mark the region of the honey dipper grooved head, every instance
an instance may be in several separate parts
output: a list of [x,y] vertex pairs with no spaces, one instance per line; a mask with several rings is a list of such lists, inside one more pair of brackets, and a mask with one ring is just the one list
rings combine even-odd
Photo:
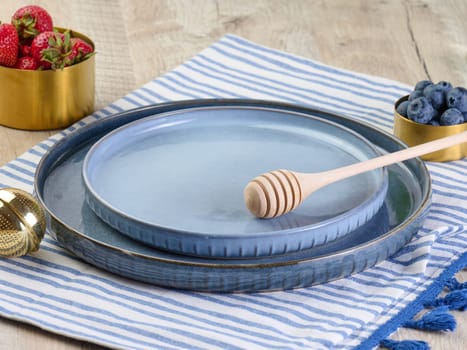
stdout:
[[245,188],[244,193],[244,197],[245,203],[250,212],[254,215],[258,217],[265,217],[267,208],[266,198],[265,194],[260,184],[252,179]]
[[301,203],[302,197],[300,186],[296,178],[292,172],[285,170],[276,170],[259,176],[252,180],[245,188],[244,193],[245,204],[252,214],[260,218],[271,218],[282,215],[296,208]]

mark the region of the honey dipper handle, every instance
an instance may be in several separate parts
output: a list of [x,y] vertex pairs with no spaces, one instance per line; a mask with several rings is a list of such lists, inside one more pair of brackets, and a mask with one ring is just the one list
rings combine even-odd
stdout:
[[[467,141],[467,131],[465,131],[460,133],[442,138],[385,155],[347,166],[332,170],[327,171],[320,173],[320,177],[325,180],[320,182],[320,187],[343,179],[349,177],[389,165],[410,159],[459,144]],[[317,189],[317,188],[310,177],[310,182],[306,180],[308,174],[302,174],[302,188],[304,196],[306,196]],[[316,176],[316,174],[309,174],[310,176]]]

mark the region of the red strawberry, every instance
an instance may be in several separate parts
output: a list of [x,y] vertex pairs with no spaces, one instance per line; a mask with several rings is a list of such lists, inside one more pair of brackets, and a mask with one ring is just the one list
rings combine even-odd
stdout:
[[62,69],[65,65],[67,58],[71,54],[70,32],[61,33],[50,31],[39,33],[34,39],[31,44],[31,55],[38,63],[42,69]]
[[31,39],[40,33],[53,30],[53,23],[52,19],[50,15],[46,10],[39,6],[33,5],[29,5],[20,8],[13,14],[11,22],[16,28],[21,41],[23,42],[27,41]]
[[71,52],[66,61],[66,67],[80,62],[84,60],[92,55],[94,50],[90,44],[83,40],[79,38],[71,38],[70,40],[72,47]]
[[26,70],[36,70],[40,67],[39,66],[35,60],[30,56],[23,56],[18,59],[14,67],[14,68]]
[[31,54],[31,49],[29,45],[24,44],[20,44],[19,47],[19,57],[26,56],[30,56]]
[[10,24],[0,24],[0,65],[10,67],[14,66],[17,60],[19,45],[19,40],[18,35],[14,26]]

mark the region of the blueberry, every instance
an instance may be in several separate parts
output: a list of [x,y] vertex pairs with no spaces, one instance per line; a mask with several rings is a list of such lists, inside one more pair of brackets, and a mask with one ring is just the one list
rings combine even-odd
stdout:
[[464,123],[467,123],[467,112],[464,112],[462,113],[464,118]]
[[445,81],[441,81],[436,85],[440,85],[445,91],[449,91],[452,87],[452,84],[449,82]]
[[397,107],[396,109],[399,114],[405,117],[407,117],[407,110],[409,103],[410,102],[406,100],[406,101],[401,102]]
[[[434,112],[432,120],[429,122],[438,122],[438,126],[439,125],[440,117],[442,113],[443,112],[440,112],[436,110],[434,110]],[[433,125],[432,123],[431,125]]]
[[467,89],[466,89],[462,87],[457,87],[450,89],[447,94],[447,102],[448,108],[455,108],[459,110],[463,113],[467,112]]
[[428,125],[436,126],[440,126],[440,122],[436,119],[432,119],[429,123],[428,121]]
[[440,125],[445,125],[443,126],[461,124],[464,122],[464,118],[462,114],[458,109],[454,108],[450,108],[446,110],[445,110],[443,114],[441,115],[440,120]]
[[414,90],[419,90],[423,91],[423,89],[429,85],[433,84],[434,83],[430,80],[422,80],[416,83]]
[[410,102],[408,106],[407,113],[408,118],[413,121],[420,123],[425,124],[432,120],[435,114],[435,110],[430,103],[427,98],[423,97],[419,97]]
[[411,92],[408,98],[408,101],[411,101],[417,98],[425,96],[423,94],[423,90],[415,90]]
[[444,87],[442,85],[438,84],[431,84],[433,85],[428,85],[423,91],[424,96],[426,97],[433,107],[435,109],[439,111],[444,110],[446,107],[446,91]]

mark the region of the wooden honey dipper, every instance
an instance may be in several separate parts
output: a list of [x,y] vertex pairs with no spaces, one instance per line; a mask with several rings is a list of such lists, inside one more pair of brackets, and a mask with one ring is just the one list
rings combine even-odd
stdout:
[[244,190],[244,196],[245,204],[252,214],[260,218],[273,218],[292,211],[299,205],[313,192],[332,183],[369,171],[423,155],[459,144],[467,141],[467,130],[458,134],[442,138],[392,153],[336,169],[317,173],[301,173],[288,170],[277,170],[259,175],[248,183]]

